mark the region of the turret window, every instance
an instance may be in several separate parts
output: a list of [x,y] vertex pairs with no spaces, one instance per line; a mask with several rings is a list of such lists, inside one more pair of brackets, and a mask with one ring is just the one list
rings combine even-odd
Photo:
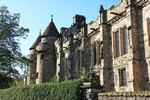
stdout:
[[42,54],[41,57],[41,59],[44,59],[44,54]]
[[38,77],[38,71],[36,74],[36,80]]

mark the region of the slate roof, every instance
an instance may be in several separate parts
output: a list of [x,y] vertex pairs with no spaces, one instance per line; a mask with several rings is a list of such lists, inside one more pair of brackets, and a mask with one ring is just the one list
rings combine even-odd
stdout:
[[48,25],[46,29],[42,35],[42,37],[52,36],[53,37],[59,37],[60,35],[52,19],[49,25]]
[[34,43],[30,48],[29,50],[34,49],[35,49],[37,45],[38,45],[41,40],[41,36],[40,34]]

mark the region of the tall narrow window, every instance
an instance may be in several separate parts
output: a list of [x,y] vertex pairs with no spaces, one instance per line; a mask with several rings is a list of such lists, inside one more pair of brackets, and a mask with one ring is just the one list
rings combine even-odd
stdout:
[[104,58],[103,50],[103,46],[101,46],[100,51],[100,60]]
[[100,63],[100,45],[99,41],[97,41],[93,44],[92,45],[92,65],[96,65],[96,64]]
[[116,57],[120,56],[120,41],[119,32],[120,31],[116,32]]
[[96,64],[99,64],[100,62],[100,42],[98,40],[96,43]]
[[82,66],[84,66],[84,51],[82,51]]
[[150,47],[150,18],[148,18],[147,21],[147,26],[148,38],[148,44]]
[[119,31],[118,31],[114,33],[113,37],[114,41],[113,40],[114,44],[114,56],[115,58],[120,56],[120,38]]
[[126,0],[126,4],[128,5],[129,4],[128,0]]
[[38,77],[38,71],[36,74],[36,80]]
[[119,71],[119,86],[126,86],[127,85],[126,78],[126,69],[125,68],[117,70]]
[[78,59],[78,72],[80,70],[81,62],[80,64],[81,61],[80,50],[77,51],[78,55],[77,53],[78,57],[77,61]]
[[126,54],[128,53],[128,36],[127,27],[126,27],[124,28],[123,29],[123,41],[124,39],[123,44],[124,46],[123,53]]
[[94,44],[94,53],[93,51],[94,55],[93,53],[94,59],[94,66],[96,63],[96,44]]
[[120,33],[121,47],[121,54],[124,55],[122,54],[127,54],[128,52],[128,37],[127,28],[125,27],[120,29]]
[[68,58],[64,58],[64,67],[65,75],[65,79],[69,78],[68,77],[69,72],[68,63]]

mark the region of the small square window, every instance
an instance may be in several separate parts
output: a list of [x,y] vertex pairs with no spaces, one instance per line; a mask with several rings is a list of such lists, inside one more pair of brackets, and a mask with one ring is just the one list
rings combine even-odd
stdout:
[[42,60],[44,58],[44,54],[42,54],[41,57]]

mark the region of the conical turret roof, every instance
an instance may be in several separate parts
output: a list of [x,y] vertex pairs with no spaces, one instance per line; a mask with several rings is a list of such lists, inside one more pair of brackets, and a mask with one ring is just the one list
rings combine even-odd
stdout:
[[53,18],[51,21],[42,35],[42,37],[47,37],[48,36],[55,37],[59,37],[60,35],[53,21]]
[[41,36],[40,34],[34,43],[30,48],[30,50],[33,49],[35,49],[37,45],[38,45],[41,40]]

